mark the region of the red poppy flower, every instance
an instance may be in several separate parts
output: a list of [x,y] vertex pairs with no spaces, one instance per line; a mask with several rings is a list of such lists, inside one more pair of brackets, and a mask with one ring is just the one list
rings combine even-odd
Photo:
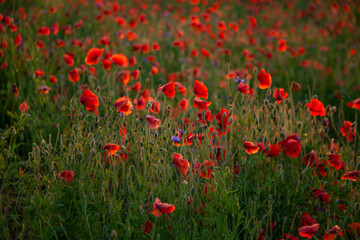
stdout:
[[206,99],[208,99],[208,90],[206,86],[206,85],[201,82],[197,80],[195,80],[194,85],[194,92],[196,95],[196,97],[200,97]]
[[44,76],[44,72],[40,69],[37,69],[35,72],[35,76],[38,77],[40,76]]
[[348,102],[347,105],[348,107],[356,109],[360,111],[360,98],[358,98],[352,101],[353,102]]
[[150,111],[154,113],[158,113],[160,110],[160,103],[156,101],[151,100],[153,101],[151,101],[151,106]]
[[301,217],[300,223],[299,223],[301,227],[305,226],[309,226],[315,224],[316,222],[316,220],[312,218],[308,212],[304,212]]
[[216,191],[216,189],[211,185],[206,184],[204,187],[204,192],[206,197],[208,197],[208,193],[212,193],[211,192],[215,193]]
[[69,54],[63,54],[64,61],[65,61],[68,66],[73,66],[74,64],[74,56],[73,56]]
[[132,110],[133,106],[130,98],[124,96],[116,100],[115,105],[115,106],[120,113],[121,111],[124,115],[128,115],[132,113]]
[[147,115],[146,118],[149,124],[149,128],[152,129],[157,129],[161,124],[161,120],[149,115]]
[[299,240],[299,237],[297,237],[291,234],[285,233],[284,234],[284,239],[282,240]]
[[24,113],[28,111],[29,107],[30,106],[28,106],[26,101],[22,102],[24,103],[21,103],[19,107],[20,111]]
[[343,123],[340,129],[341,134],[351,143],[356,135],[356,128],[354,127],[352,127],[352,123],[349,121],[343,121]]
[[198,107],[203,110],[207,110],[209,108],[206,108],[212,104],[213,103],[206,101],[199,99],[201,98],[195,97],[194,102],[193,100],[193,105],[194,107]]
[[330,166],[334,167],[335,169],[336,170],[340,169],[342,166],[341,161],[340,159],[341,155],[335,154],[329,154],[329,160],[328,160],[330,164]]
[[317,223],[318,224],[314,224],[310,226],[305,226],[298,229],[299,233],[299,235],[303,237],[308,237],[306,238],[311,239],[314,234],[317,233],[317,232],[319,228],[319,224]]
[[121,126],[120,124],[119,130],[119,134],[123,137],[121,138],[125,139],[127,132],[127,130],[125,126]]
[[284,151],[284,155],[287,156],[295,158],[296,157],[300,154],[301,150],[301,147],[300,140],[297,134],[296,133],[289,135],[287,138],[279,143],[281,147]]
[[260,148],[258,149],[269,157],[276,157],[280,154],[281,150],[281,148],[278,144],[274,144],[270,145],[269,141],[264,147],[264,145],[263,143],[259,143],[255,144]]
[[296,82],[293,82],[292,85],[293,90],[295,91],[299,91],[301,87],[300,83]]
[[173,98],[175,95],[175,86],[174,82],[170,82],[170,83],[164,85],[159,88],[159,90],[162,90],[164,94],[170,98]]
[[113,63],[109,60],[107,59],[103,59],[105,60],[102,60],[102,64],[105,70],[110,70],[111,68],[111,64]]
[[241,93],[245,95],[249,93],[250,89],[249,86],[240,82],[237,88],[237,90],[241,92]]
[[147,221],[146,223],[145,221],[144,228],[144,234],[150,234],[152,232],[152,228],[153,224],[149,221]]
[[277,88],[274,92],[273,97],[277,100],[277,104],[281,103],[283,99],[289,98],[288,97],[288,95],[286,91],[282,88]]
[[75,69],[72,69],[70,73],[68,74],[68,78],[70,82],[75,82],[79,81],[79,70],[77,68],[73,68]]
[[322,201],[329,203],[331,198],[331,196],[327,193],[319,189],[316,189],[312,191],[312,195],[319,198]]
[[187,108],[188,104],[188,100],[184,98],[178,103],[179,108],[180,106],[181,111],[185,111]]
[[105,152],[106,157],[111,156],[112,156],[120,149],[119,145],[113,143],[109,143],[105,145],[104,148],[106,151],[107,149],[107,155]]
[[50,82],[53,84],[58,82],[58,80],[55,76],[51,75],[49,78]]
[[173,162],[175,166],[179,168],[184,177],[185,177],[188,171],[190,165],[188,160],[185,159],[184,160],[182,155],[178,153],[174,153],[173,158]]
[[41,94],[48,94],[51,89],[50,87],[43,85],[44,86],[40,86],[38,89],[38,92]]
[[243,145],[245,149],[246,153],[251,154],[255,154],[257,151],[258,153],[259,147],[252,142],[244,142]]
[[212,115],[210,110],[207,110],[203,116],[203,113],[200,111],[197,113],[198,119],[199,122],[203,124],[207,124],[205,123],[207,122],[211,123],[215,117],[216,116]]
[[258,75],[259,84],[259,88],[262,89],[266,89],[270,87],[272,82],[272,79],[270,74],[269,73],[265,73],[265,71],[263,68]]
[[328,162],[326,159],[321,159],[323,160],[318,160],[315,167],[316,167],[316,171],[314,173],[315,176],[318,176],[316,175],[321,174],[324,178],[327,174]]
[[338,237],[336,236],[341,236],[344,240],[344,235],[342,230],[341,229],[338,225],[336,225],[330,229],[329,232],[330,233],[325,233],[323,237],[323,240],[334,240]]
[[350,236],[355,238],[356,237],[360,236],[360,223],[358,222],[353,222],[355,223],[348,224],[347,231]]
[[15,38],[14,42],[16,47],[20,46],[20,45],[22,41],[22,39],[21,34],[18,34]]
[[152,209],[152,214],[156,217],[158,217],[162,215],[162,213],[170,213],[174,211],[175,210],[175,206],[171,204],[167,203],[161,203],[161,200],[158,198],[156,198],[153,204]]
[[88,65],[93,65],[98,63],[99,56],[100,57],[103,53],[104,49],[96,48],[91,48],[88,52],[86,57],[85,59],[85,63]]
[[211,175],[211,166],[214,166],[214,164],[212,160],[204,160],[204,162],[198,162],[193,166],[192,170],[195,175],[197,175],[200,170],[200,176],[205,179],[210,179]]
[[81,96],[79,103],[81,103],[85,106],[88,111],[91,111],[97,115],[97,109],[99,105],[99,102],[97,96],[90,91],[91,90],[86,89]]
[[18,94],[20,93],[18,88],[16,84],[14,82],[11,89],[11,92],[16,96],[20,95]]
[[46,36],[50,34],[50,29],[47,27],[39,27],[37,32],[39,36],[43,35]]
[[123,86],[127,86],[127,85],[130,79],[130,72],[129,70],[125,70],[123,71],[118,73],[118,75],[117,75],[119,80],[125,85]]
[[74,176],[74,172],[70,170],[65,170],[59,173],[59,177],[63,180],[65,180],[65,182],[71,182],[73,180]]
[[285,145],[284,155],[294,158],[296,158],[301,152],[301,145],[298,140],[293,139],[291,139],[287,141]]
[[358,181],[360,180],[360,171],[351,171],[346,173],[340,178],[343,180]]
[[130,89],[136,92],[137,92],[141,89],[141,85],[140,82],[137,82],[135,85],[131,86],[129,86]]
[[126,56],[122,54],[114,54],[116,55],[112,55],[111,58],[112,62],[117,65],[121,67],[123,67],[127,68],[128,64],[128,61]]
[[137,62],[135,57],[133,56],[129,58],[129,64],[130,66],[134,66]]
[[227,109],[221,108],[221,109],[216,115],[217,124],[219,127],[218,131],[219,135],[219,136],[223,136],[226,133],[227,127],[230,123],[228,120],[229,118],[229,111]]
[[319,99],[312,99],[309,105],[307,102],[306,106],[310,109],[310,114],[313,116],[324,116],[325,114],[325,109],[323,103],[318,100]]
[[320,158],[317,155],[316,151],[313,150],[305,156],[303,160],[303,163],[308,166],[312,167],[314,165],[314,161],[315,162]]
[[187,88],[184,86],[179,82],[174,82],[176,87],[177,91],[184,96],[187,94]]

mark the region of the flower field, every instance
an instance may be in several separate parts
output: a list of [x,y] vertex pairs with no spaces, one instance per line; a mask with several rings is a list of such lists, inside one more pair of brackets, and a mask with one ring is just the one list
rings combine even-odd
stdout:
[[274,239],[279,240],[316,239],[321,240],[360,239],[360,145],[359,141],[360,83],[360,3],[356,0],[333,1],[317,0],[248,0],[173,0],[169,1],[61,0],[0,0],[0,111],[0,239]]

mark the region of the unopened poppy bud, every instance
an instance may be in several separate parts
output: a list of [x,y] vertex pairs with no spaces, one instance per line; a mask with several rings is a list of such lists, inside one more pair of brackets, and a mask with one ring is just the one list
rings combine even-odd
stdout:
[[152,105],[151,100],[148,100],[147,103],[147,108],[151,108]]
[[112,240],[113,239],[114,239],[118,237],[118,235],[115,229],[113,230],[112,231],[110,236]]
[[253,70],[254,75],[257,75],[258,71],[258,68],[256,67],[254,67]]
[[227,111],[226,113],[225,111],[222,116],[223,119],[225,119],[228,115]]
[[97,93],[101,91],[101,87],[99,86],[97,86],[97,90],[96,88]]
[[167,111],[170,111],[171,109],[171,105],[167,105]]
[[272,91],[269,87],[267,90],[267,96],[271,96],[272,95]]
[[311,98],[313,99],[317,99],[318,97],[319,96],[315,95]]
[[233,116],[231,115],[229,119],[230,124],[233,124]]
[[269,100],[267,99],[264,100],[264,105],[267,106],[269,105]]
[[332,106],[334,107],[331,107],[331,112],[334,114],[335,113],[337,109],[336,106]]
[[90,153],[92,154],[90,155],[94,157],[96,154],[96,152],[94,148],[92,149],[91,149]]
[[351,126],[351,128],[356,128],[357,124],[357,122],[353,122]]

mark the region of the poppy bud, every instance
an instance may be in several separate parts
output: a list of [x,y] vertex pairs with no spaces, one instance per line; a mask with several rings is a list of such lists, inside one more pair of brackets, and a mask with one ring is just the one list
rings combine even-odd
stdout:
[[233,124],[233,116],[231,115],[229,119],[230,124]]
[[357,124],[357,122],[353,122],[351,126],[351,128],[356,128]]
[[256,67],[254,67],[253,70],[254,75],[257,75],[258,71],[258,68]]
[[336,106],[332,106],[334,107],[331,107],[331,111],[333,115],[335,113],[337,109]]
[[92,157],[94,157],[96,154],[96,152],[94,148],[92,148],[90,152]]
[[101,91],[101,87],[99,86],[97,86],[97,90],[96,88],[97,93]]
[[118,235],[115,229],[113,231],[112,229],[111,236],[110,234],[111,239],[115,239],[119,236]]
[[264,100],[264,105],[267,106],[269,105],[269,100],[267,99]]
[[147,106],[145,107],[150,108],[151,108],[152,105],[151,100],[148,100],[147,102]]

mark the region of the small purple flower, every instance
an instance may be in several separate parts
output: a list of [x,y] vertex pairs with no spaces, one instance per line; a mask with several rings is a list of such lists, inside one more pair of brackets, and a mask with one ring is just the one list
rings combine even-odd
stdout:
[[172,136],[171,139],[173,142],[180,143],[180,139],[181,141],[180,137],[176,136]]
[[240,83],[240,82],[244,84],[246,80],[245,79],[241,79],[239,76],[235,76],[237,77],[234,79],[235,82]]
[[178,129],[178,131],[180,134],[181,135],[185,134],[184,133],[181,129]]

